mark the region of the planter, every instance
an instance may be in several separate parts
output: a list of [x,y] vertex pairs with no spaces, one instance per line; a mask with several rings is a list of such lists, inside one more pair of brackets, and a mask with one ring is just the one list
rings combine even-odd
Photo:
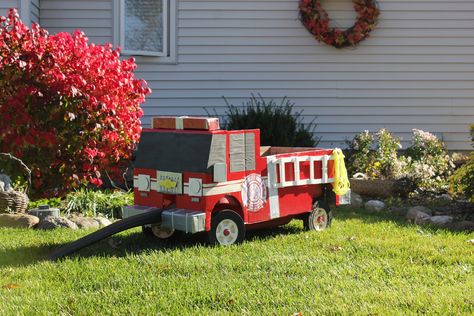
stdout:
[[0,213],[12,212],[17,213],[24,213],[28,206],[29,201],[28,197],[25,193],[17,191],[9,191],[7,192],[0,192]]
[[406,183],[402,180],[376,179],[350,178],[351,191],[366,196],[383,198],[396,197],[400,196],[401,197],[407,196],[409,192],[409,189]]
[[41,220],[45,219],[46,217],[51,216],[56,218],[60,217],[60,210],[57,208],[50,208],[49,205],[40,205],[38,208],[32,209],[28,211],[28,214],[31,215],[38,217]]
[[24,192],[16,191],[0,191],[0,213],[10,212],[17,213],[24,213],[27,209],[29,201],[27,194],[28,189],[31,185],[31,170],[19,159],[10,154],[6,153],[0,153],[0,158],[5,158],[13,161],[17,163],[19,167],[25,174],[27,179],[28,185]]

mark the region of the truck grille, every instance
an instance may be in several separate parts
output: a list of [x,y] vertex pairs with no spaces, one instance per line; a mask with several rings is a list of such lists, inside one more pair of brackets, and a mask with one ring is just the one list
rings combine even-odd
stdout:
[[163,171],[157,171],[157,191],[161,193],[172,194],[182,194],[183,192],[182,174],[178,173]]

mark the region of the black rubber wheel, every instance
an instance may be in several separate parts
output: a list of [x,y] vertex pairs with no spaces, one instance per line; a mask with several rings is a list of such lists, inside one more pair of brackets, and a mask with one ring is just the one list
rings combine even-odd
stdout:
[[315,230],[319,231],[324,230],[330,227],[333,219],[329,206],[326,202],[322,201],[317,201],[313,204],[313,208],[311,212],[307,214],[303,217],[303,221],[305,230]]
[[231,210],[224,210],[217,213],[212,217],[211,224],[211,229],[208,233],[208,240],[210,244],[215,245],[230,245],[235,244],[242,243],[245,238],[245,226],[242,217],[237,213]]

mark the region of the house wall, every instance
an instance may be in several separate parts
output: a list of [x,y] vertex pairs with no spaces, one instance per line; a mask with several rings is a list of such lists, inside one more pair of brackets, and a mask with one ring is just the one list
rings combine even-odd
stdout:
[[0,3],[0,16],[5,16],[8,14],[8,10],[11,8],[15,8],[19,9],[20,7],[20,0],[1,0]]
[[91,41],[100,44],[109,43],[113,43],[112,31],[113,25],[113,0],[69,0],[65,1],[61,0],[40,0],[41,26],[46,28],[52,33],[63,31],[72,32],[78,29],[84,31]]
[[[370,38],[353,49],[338,50],[317,42],[298,21],[298,0],[259,0],[251,1],[229,0],[213,1],[191,0],[177,0],[177,64],[161,64],[158,58],[137,58],[139,65],[137,76],[145,78],[154,91],[144,106],[146,116],[143,121],[147,126],[152,115],[204,115],[203,106],[223,114],[226,106],[221,96],[226,96],[230,102],[239,105],[248,98],[251,92],[260,93],[266,98],[281,98],[287,95],[303,113],[304,121],[309,123],[316,115],[316,134],[323,137],[321,146],[338,146],[356,133],[367,129],[373,131],[385,126],[408,142],[412,127],[434,132],[446,141],[450,149],[471,149],[467,125],[474,122],[474,0],[378,0],[382,13],[379,25]],[[114,5],[119,1],[95,0],[78,1],[40,0],[41,24],[52,32],[71,31],[77,28],[84,30],[91,40],[98,43],[117,41],[114,35]],[[351,25],[355,16],[350,0],[324,0],[323,4],[338,25],[346,27]]]
[[30,3],[30,16],[31,22],[36,23],[40,23],[40,0],[31,0]]

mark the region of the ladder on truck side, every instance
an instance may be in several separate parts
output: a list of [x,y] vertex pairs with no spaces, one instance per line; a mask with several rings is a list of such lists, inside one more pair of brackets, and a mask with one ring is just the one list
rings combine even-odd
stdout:
[[[304,185],[333,183],[335,178],[329,178],[328,173],[328,161],[333,160],[332,155],[320,155],[318,156],[302,156],[274,158],[274,159],[268,161],[269,181],[269,187],[274,189]],[[308,179],[301,179],[300,174],[300,163],[309,161],[310,169],[310,174]],[[293,166],[294,180],[286,181],[286,174],[285,165],[292,162]],[[315,178],[315,162],[321,161],[322,169],[321,178]],[[277,182],[276,172],[278,172],[280,182]]]

